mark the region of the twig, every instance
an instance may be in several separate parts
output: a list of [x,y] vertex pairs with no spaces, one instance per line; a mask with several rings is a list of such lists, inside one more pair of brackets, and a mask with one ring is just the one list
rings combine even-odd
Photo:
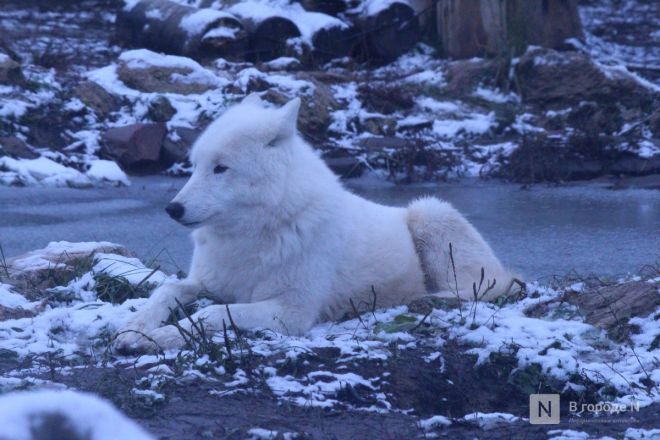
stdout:
[[359,321],[363,326],[366,329],[364,330],[368,330],[368,326],[366,325],[362,319],[360,314],[354,303],[352,298],[349,298],[349,301],[351,306]]

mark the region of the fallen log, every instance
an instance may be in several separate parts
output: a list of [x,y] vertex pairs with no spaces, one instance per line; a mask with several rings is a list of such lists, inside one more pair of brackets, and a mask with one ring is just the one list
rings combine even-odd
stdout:
[[394,60],[399,56],[411,49],[420,39],[421,35],[417,17],[413,9],[409,4],[396,0],[392,1],[382,0],[372,0],[365,3],[360,14],[356,19],[359,30],[355,54],[358,59],[377,64],[383,64]]
[[312,50],[311,61],[315,64],[324,63],[336,58],[340,58],[349,56],[355,46],[356,38],[356,32],[354,27],[338,20],[336,20],[325,26],[315,30],[312,37]]
[[276,9],[254,2],[243,2],[230,7],[229,11],[240,19],[249,34],[248,58],[252,61],[269,61],[278,57],[295,55],[295,39],[301,36],[300,29],[292,20],[279,13]]
[[318,12],[330,15],[335,16],[346,11],[348,7],[347,1],[343,0],[296,0],[301,4],[305,10],[314,12]]
[[126,0],[126,5],[119,13],[117,19],[117,31],[120,39],[147,48],[166,53],[189,56],[195,58],[211,58],[222,57],[230,59],[241,59],[247,50],[247,34],[241,21],[229,13],[210,9],[199,9],[179,4],[166,0],[146,0],[130,1]]
[[238,3],[230,7],[228,11],[240,18],[243,22],[250,35],[250,41],[249,48],[250,58],[256,61],[268,61],[281,56],[296,56],[307,62],[317,63],[326,62],[331,59],[349,55],[353,46],[353,34],[352,27],[343,21],[325,14],[305,11],[299,4],[285,5],[277,7],[255,2],[250,1]]

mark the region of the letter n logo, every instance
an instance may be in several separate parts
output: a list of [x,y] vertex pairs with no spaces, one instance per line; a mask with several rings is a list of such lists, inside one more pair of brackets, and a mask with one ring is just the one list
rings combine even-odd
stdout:
[[530,397],[530,414],[529,418],[531,424],[560,424],[560,394],[532,394]]

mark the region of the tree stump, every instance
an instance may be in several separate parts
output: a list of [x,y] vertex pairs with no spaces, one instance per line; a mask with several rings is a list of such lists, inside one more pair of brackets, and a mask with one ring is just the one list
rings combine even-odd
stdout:
[[529,45],[536,45],[552,48],[561,48],[569,38],[582,38],[582,28],[577,9],[577,0],[438,0],[436,10],[437,42],[445,56],[452,58],[468,58],[477,56],[518,55],[524,52]]

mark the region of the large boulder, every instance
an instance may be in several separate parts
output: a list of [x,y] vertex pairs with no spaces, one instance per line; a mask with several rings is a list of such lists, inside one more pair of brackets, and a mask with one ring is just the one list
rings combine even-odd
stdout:
[[[326,84],[307,74],[301,74],[296,78],[309,82],[313,87],[313,93],[302,95],[302,103],[299,114],[298,126],[303,136],[307,140],[316,146],[320,146],[319,143],[326,138],[325,134],[332,121],[332,112],[340,107],[339,103],[335,99],[331,88]],[[289,101],[291,97],[285,95],[275,88],[269,88],[263,96],[263,99],[277,105],[282,105]]]
[[171,164],[185,162],[188,158],[189,153],[192,146],[201,133],[201,129],[195,129],[184,127],[179,127],[172,129],[172,133],[166,137],[163,143],[162,156],[163,162]]
[[122,102],[121,98],[107,92],[104,88],[92,81],[84,81],[74,88],[73,93],[79,100],[101,118],[105,118],[111,113],[119,109]]
[[[173,93],[185,95],[200,94],[218,87],[217,81],[212,74],[204,69],[199,65],[190,60],[185,63],[179,61],[180,57],[166,56],[160,56],[161,63],[150,64],[146,62],[142,63],[134,62],[134,57],[125,57],[120,59],[117,69],[118,78],[130,88],[144,92],[155,93]],[[152,58],[147,58],[148,62]]]
[[8,156],[19,159],[34,159],[40,156],[34,151],[22,140],[13,136],[7,137],[0,137],[0,156],[8,155]]
[[164,123],[140,123],[109,129],[102,136],[101,156],[117,161],[125,170],[140,173],[147,173],[160,170],[166,165],[161,163],[161,150],[167,131]]
[[172,105],[169,99],[165,96],[161,95],[158,95],[151,99],[148,105],[148,116],[152,121],[157,122],[168,122],[176,113],[176,109]]
[[0,53],[0,84],[18,85],[23,84],[25,80],[22,72],[20,64],[14,60],[4,53]]
[[545,107],[577,105],[582,102],[591,101],[605,105],[616,103],[628,107],[651,111],[654,98],[658,98],[658,93],[645,86],[631,74],[624,70],[602,66],[594,62],[588,55],[577,52],[560,52],[550,49],[534,48],[527,51],[520,59],[515,69],[516,81],[523,99],[527,103],[540,104]]

